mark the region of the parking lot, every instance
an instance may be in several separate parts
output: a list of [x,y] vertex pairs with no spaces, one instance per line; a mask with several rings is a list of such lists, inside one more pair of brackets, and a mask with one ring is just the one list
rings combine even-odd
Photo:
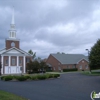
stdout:
[[66,74],[61,74],[61,77],[57,79],[52,79],[42,80],[34,81],[18,82],[10,82],[0,81],[0,90],[4,90],[18,95],[21,96],[28,98],[30,100],[91,100],[90,98],[90,94],[93,90],[97,92],[97,93],[100,92],[100,76],[89,76],[83,75],[80,73],[68,73]]

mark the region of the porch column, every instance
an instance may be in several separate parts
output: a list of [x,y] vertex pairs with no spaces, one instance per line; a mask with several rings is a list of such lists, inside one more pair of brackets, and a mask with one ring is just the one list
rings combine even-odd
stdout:
[[26,73],[26,66],[25,57],[24,55],[23,67],[23,72]]
[[1,56],[1,62],[2,66],[1,70],[1,74],[3,74],[3,68],[4,70],[3,65],[3,56]]
[[17,68],[19,65],[19,56],[17,56]]
[[11,56],[9,56],[9,66],[8,70],[11,75]]
[[9,56],[9,68],[11,65],[11,56]]

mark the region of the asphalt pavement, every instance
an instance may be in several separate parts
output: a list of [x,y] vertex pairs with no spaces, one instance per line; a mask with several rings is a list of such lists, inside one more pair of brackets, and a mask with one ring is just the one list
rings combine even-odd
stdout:
[[0,81],[0,90],[4,90],[8,92],[10,92],[16,94],[20,96],[22,96],[30,100],[91,100],[90,98],[90,94],[92,91],[96,91],[96,93],[100,92],[100,76],[89,76],[83,75],[80,73],[69,73],[65,74],[61,74],[61,77],[56,79],[52,79],[42,80],[34,81],[18,82],[14,82],[8,81],[10,82]]

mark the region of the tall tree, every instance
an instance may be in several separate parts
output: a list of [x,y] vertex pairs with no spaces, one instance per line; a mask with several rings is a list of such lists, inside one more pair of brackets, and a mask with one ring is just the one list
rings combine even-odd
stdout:
[[90,70],[95,69],[96,69],[100,68],[100,39],[97,40],[97,41],[91,49],[89,55],[89,62]]
[[60,52],[57,52],[57,54],[60,54]]
[[29,50],[28,53],[32,55],[32,59],[34,59],[36,56],[36,51],[34,54],[32,50]]

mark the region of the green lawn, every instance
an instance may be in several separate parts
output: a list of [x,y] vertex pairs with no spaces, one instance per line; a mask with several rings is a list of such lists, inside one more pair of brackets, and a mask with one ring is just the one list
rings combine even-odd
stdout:
[[48,74],[61,74],[61,72],[45,72]]
[[29,100],[27,99],[26,99],[22,97],[15,95],[11,93],[5,92],[0,90],[0,100]]
[[71,73],[80,72],[78,71],[69,71],[67,72],[45,72],[48,74],[62,74]]
[[87,75],[99,76],[100,76],[100,72],[96,72],[92,71],[91,74],[89,71],[85,71],[81,73]]

